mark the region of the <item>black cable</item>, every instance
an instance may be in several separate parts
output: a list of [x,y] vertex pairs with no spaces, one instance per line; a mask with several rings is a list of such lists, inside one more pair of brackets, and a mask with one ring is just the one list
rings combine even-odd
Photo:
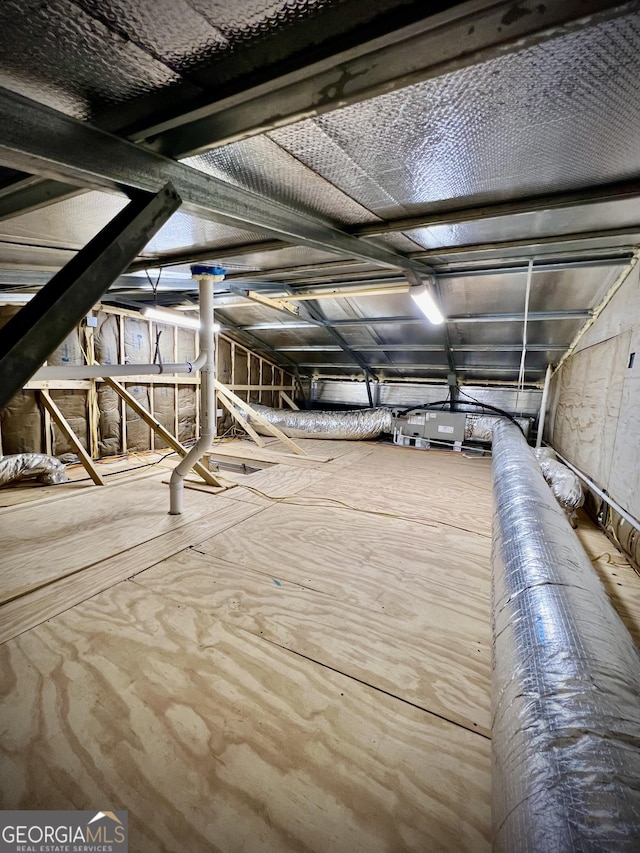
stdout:
[[459,389],[459,393],[466,397],[476,405],[495,412],[507,418],[517,426],[525,439],[526,439],[525,433],[515,417],[506,411],[498,407],[477,400],[467,393]]
[[444,411],[445,406],[448,401],[450,410],[451,411],[453,411],[453,400],[451,394],[451,387],[449,387],[447,398],[442,405],[440,409]]
[[410,407],[397,413],[398,416],[404,416],[413,411],[420,410],[427,410],[434,407],[443,406],[449,401],[449,397],[447,399],[419,405]]
[[148,270],[145,269],[145,274],[147,278],[149,284],[152,290],[154,299],[154,307],[157,308],[157,293],[163,269],[162,266],[159,270],[158,275],[154,284],[151,279]]
[[[498,407],[477,400],[470,395],[459,389],[459,393],[471,400],[473,404],[480,407],[494,412],[505,417],[515,424],[526,439],[526,436],[521,426],[516,419],[516,418],[506,411]],[[449,400],[449,395],[446,400],[443,400],[411,407],[397,413],[397,416],[405,416],[410,412],[418,410],[428,410],[440,406],[442,411]]]

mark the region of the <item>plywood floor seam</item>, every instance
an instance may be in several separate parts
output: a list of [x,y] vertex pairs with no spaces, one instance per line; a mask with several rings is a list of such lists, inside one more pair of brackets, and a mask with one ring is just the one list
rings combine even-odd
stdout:
[[[265,631],[252,630],[245,624],[235,622],[216,611],[219,619],[234,628],[246,631],[259,640],[270,644],[285,651],[303,658],[313,664],[324,668],[373,690],[378,691],[394,699],[441,720],[464,729],[470,733],[490,740],[489,730],[481,730],[469,724],[457,721],[443,714],[439,714],[430,708],[404,697],[401,690],[394,692],[385,689],[375,682],[374,677],[370,680],[359,678],[347,666],[340,668],[306,654],[297,649],[283,643],[279,643],[264,635]],[[184,606],[180,599],[174,599],[170,594],[152,589],[153,594],[165,599],[178,606]],[[144,579],[139,575],[133,578],[127,579],[127,581],[149,591],[149,587],[144,584]]]
[[415,709],[438,719],[445,723],[457,726],[469,733],[484,738],[490,742],[491,738],[489,734],[481,732],[476,729],[471,729],[467,726],[450,719],[422,706],[381,688],[376,685],[335,668],[295,650],[269,640],[265,641],[283,650],[297,655],[315,665],[326,668],[339,675],[345,676],[354,682],[379,692],[394,700],[399,701],[410,706]]

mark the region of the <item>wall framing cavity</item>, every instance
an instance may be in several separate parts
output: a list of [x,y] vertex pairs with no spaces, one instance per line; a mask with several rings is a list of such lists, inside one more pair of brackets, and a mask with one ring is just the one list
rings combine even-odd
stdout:
[[[102,379],[30,380],[10,401],[0,415],[0,454],[42,452],[58,456],[68,453],[76,453],[78,449],[52,417],[47,403],[52,400],[90,458],[166,448],[168,444]],[[47,365],[78,365],[96,363],[123,364],[147,364],[154,361],[158,331],[158,351],[164,364],[194,359],[198,349],[198,333],[194,330],[158,323],[130,310],[99,304],[92,313],[99,323],[95,328],[82,322],[51,355]],[[289,397],[295,396],[295,379],[291,373],[224,334],[217,334],[215,350],[216,378],[241,399],[276,407],[283,407],[282,392]],[[167,374],[126,377],[125,388],[145,410],[181,443],[189,442],[199,434],[200,375]],[[216,394],[217,434],[221,435],[236,423]],[[6,323],[21,307],[0,305],[0,327]]]

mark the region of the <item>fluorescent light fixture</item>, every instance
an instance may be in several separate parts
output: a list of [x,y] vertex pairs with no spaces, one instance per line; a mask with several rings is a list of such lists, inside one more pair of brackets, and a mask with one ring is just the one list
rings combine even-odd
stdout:
[[28,302],[37,294],[33,293],[3,292],[0,292],[0,304],[20,304]]
[[412,285],[409,289],[409,293],[420,309],[430,322],[435,325],[443,324],[445,319],[434,299],[429,289],[425,283],[421,283],[417,285]]
[[[169,324],[185,328],[200,329],[200,319],[195,317],[189,317],[171,310],[165,309],[159,309],[145,306],[141,310],[142,315],[151,320],[161,323]],[[213,332],[219,332],[221,328],[219,324],[214,323],[213,328]]]

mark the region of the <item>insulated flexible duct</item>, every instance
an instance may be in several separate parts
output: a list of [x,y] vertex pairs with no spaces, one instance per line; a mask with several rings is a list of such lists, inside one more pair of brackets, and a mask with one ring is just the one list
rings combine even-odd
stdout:
[[24,453],[0,457],[0,487],[16,481],[34,478],[40,483],[49,485],[67,482],[67,477],[65,471],[65,465],[58,459],[49,455],[34,453]]
[[[382,433],[391,433],[393,428],[393,420],[391,411],[383,407],[342,412],[338,411],[302,411],[282,410],[254,404],[250,404],[256,412],[291,438],[303,438],[357,440],[363,440],[377,437]],[[249,418],[250,424],[261,434],[269,434],[255,418]]]
[[547,487],[535,459],[517,427],[505,420],[493,428],[495,516],[493,550],[493,824],[495,853],[597,853],[636,853],[640,848],[640,656],[566,518]]

